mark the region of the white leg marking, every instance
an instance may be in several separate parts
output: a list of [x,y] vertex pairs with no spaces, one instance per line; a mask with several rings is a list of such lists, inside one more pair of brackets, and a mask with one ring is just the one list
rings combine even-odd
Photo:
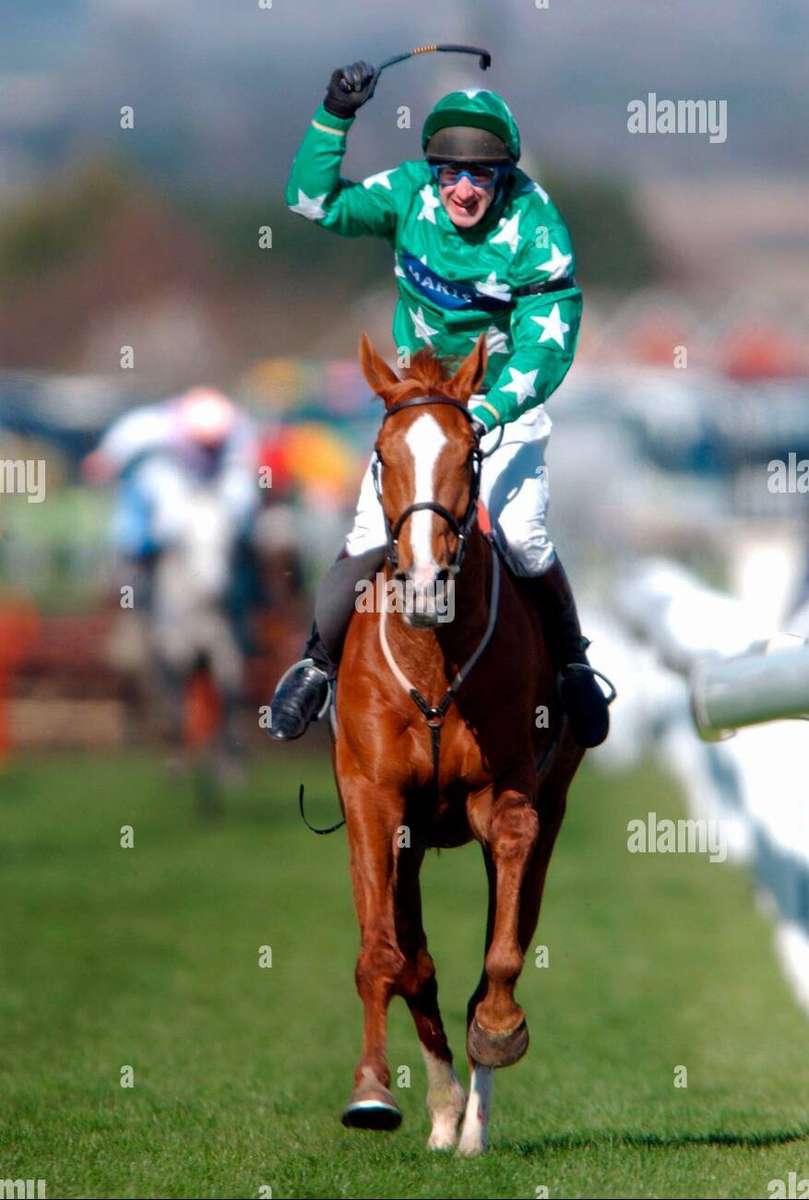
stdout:
[[488,1125],[492,1100],[494,1076],[494,1068],[475,1064],[473,1069],[468,1100],[458,1150],[459,1155],[470,1157],[486,1152],[488,1146]]
[[[415,493],[413,503],[429,502],[435,499],[434,477],[437,460],[447,439],[436,419],[430,414],[422,414],[408,430],[405,440],[413,456],[415,472]],[[411,518],[411,543],[413,554],[414,579],[418,582],[420,574],[425,576],[427,581],[431,581],[437,568],[432,551],[432,530],[433,512],[426,510],[414,514]]]
[[426,1104],[432,1120],[432,1130],[427,1144],[429,1149],[442,1150],[454,1148],[457,1138],[459,1121],[464,1111],[466,1096],[451,1064],[435,1056],[422,1045],[421,1049],[427,1070],[428,1086]]

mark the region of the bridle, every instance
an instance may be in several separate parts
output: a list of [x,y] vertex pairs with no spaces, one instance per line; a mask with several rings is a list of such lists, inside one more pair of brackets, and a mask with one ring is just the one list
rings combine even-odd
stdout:
[[[432,511],[443,519],[457,538],[457,546],[452,560],[445,569],[452,576],[460,571],[465,553],[467,537],[476,519],[480,487],[481,462],[499,445],[500,438],[492,449],[483,453],[473,417],[466,404],[448,396],[438,395],[428,395],[402,401],[393,405],[387,410],[383,419],[383,426],[389,418],[404,410],[436,404],[448,405],[462,413],[475,434],[475,443],[468,460],[471,472],[468,504],[460,520],[443,505],[435,501],[420,501],[407,506],[392,524],[384,514],[387,539],[386,557],[394,570],[398,569],[398,539],[405,522],[415,513],[421,511]],[[377,498],[382,506],[382,490],[380,469],[384,464],[377,445],[372,463],[372,478]]]

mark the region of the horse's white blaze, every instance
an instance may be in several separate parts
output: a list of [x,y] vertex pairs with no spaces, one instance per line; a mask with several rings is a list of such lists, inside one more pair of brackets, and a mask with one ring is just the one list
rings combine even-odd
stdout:
[[473,1068],[467,1105],[460,1140],[458,1146],[458,1153],[465,1156],[473,1156],[484,1152],[488,1147],[488,1126],[493,1092],[494,1068],[475,1064]]
[[[448,440],[432,414],[423,414],[409,428],[405,441],[414,459],[415,493],[411,503],[432,502],[435,498],[435,468],[442,449]],[[429,510],[414,513],[410,520],[410,536],[413,555],[414,578],[418,583],[422,577],[426,583],[431,582],[438,567],[433,558],[432,545],[432,529],[433,513]]]
[[459,1121],[464,1111],[466,1096],[451,1064],[433,1054],[422,1045],[421,1049],[427,1070],[428,1086],[426,1102],[432,1121],[432,1128],[428,1143],[428,1148],[441,1150],[454,1148],[457,1138]]

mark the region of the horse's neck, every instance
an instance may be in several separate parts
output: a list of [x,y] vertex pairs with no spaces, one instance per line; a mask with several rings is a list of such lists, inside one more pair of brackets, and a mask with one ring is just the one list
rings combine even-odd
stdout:
[[469,535],[462,569],[454,580],[454,618],[431,629],[415,629],[408,625],[401,614],[393,613],[388,616],[388,638],[397,661],[413,683],[421,690],[443,685],[468,659],[484,636],[489,618],[489,612],[493,550],[476,525]]

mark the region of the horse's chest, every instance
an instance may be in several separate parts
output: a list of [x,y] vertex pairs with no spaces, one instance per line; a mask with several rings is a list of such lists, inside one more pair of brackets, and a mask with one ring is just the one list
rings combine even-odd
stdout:
[[448,846],[462,844],[472,836],[467,816],[467,802],[470,796],[486,788],[491,782],[480,750],[472,733],[461,720],[446,719],[436,743],[425,721],[411,728],[411,749],[406,789],[412,798],[412,806],[422,833],[432,845]]

